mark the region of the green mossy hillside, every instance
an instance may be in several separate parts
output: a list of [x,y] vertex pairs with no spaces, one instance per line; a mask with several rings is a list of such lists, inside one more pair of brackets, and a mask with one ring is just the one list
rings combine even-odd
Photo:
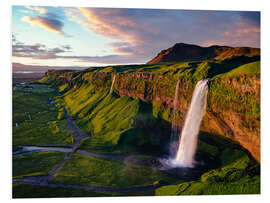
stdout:
[[[153,120],[157,121],[164,120],[165,126],[172,121],[173,103],[176,83],[179,81],[179,106],[176,118],[179,123],[183,123],[185,115],[189,107],[193,91],[197,82],[202,79],[210,77],[208,98],[207,113],[215,116],[217,120],[228,123],[226,132],[221,132],[225,128],[212,125],[210,121],[214,117],[206,118],[202,123],[202,127],[210,133],[220,133],[227,136],[227,132],[230,126],[236,126],[232,131],[236,131],[241,136],[247,136],[249,139],[258,138],[260,131],[260,58],[256,56],[249,57],[245,56],[239,56],[223,60],[218,59],[194,62],[186,62],[136,65],[128,65],[97,67],[89,68],[83,71],[49,71],[46,75],[47,78],[55,78],[54,85],[58,84],[59,91],[63,94],[56,100],[58,106],[65,105],[69,113],[79,127],[85,132],[93,137],[87,141],[82,145],[84,149],[93,147],[98,143],[108,147],[116,146],[122,134],[131,138],[126,140],[121,138],[121,142],[128,142],[133,139],[129,136],[134,133],[134,118],[144,104],[148,104],[152,105],[151,115]],[[113,77],[116,77],[112,95],[109,92]],[[226,113],[233,115],[233,121],[229,121]],[[258,150],[256,148],[255,151],[257,157]],[[139,136],[144,133],[137,132]],[[61,112],[58,117],[61,118]],[[169,136],[169,133],[163,137]],[[250,134],[255,131],[254,135]],[[247,148],[248,144],[244,143]],[[142,139],[144,144],[145,139]]]
[[64,105],[71,116],[75,121],[76,125],[82,129],[86,133],[91,137],[86,139],[85,139],[80,147],[81,149],[98,151],[106,149],[107,152],[116,151],[130,151],[137,150],[146,146],[160,146],[164,140],[169,138],[165,135],[161,136],[160,128],[167,128],[170,126],[165,122],[160,122],[160,119],[154,117],[152,111],[152,106],[143,102],[138,99],[134,99],[127,96],[120,97],[114,93],[111,94],[107,91],[102,92],[95,90],[94,86],[88,83],[87,83],[76,89],[72,89],[56,99],[55,101],[59,107],[60,106]]
[[55,106],[51,104],[49,99],[57,95],[54,88],[51,88],[46,85],[38,85],[33,87],[33,89],[29,90],[17,90],[13,91],[13,104],[12,108],[13,112],[13,124],[12,128],[13,134],[13,138],[12,142],[14,149],[20,146],[32,145],[45,146],[51,145],[52,146],[64,146],[72,144],[73,140],[72,135],[66,124],[66,121],[62,115],[61,121],[57,121],[58,110]]

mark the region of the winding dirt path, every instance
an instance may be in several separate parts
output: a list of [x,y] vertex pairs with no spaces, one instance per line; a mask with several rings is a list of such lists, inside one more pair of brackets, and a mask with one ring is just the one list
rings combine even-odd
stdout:
[[74,143],[72,147],[72,151],[66,154],[66,155],[62,161],[51,171],[50,171],[48,176],[47,181],[50,181],[54,176],[61,168],[68,159],[75,153],[78,148],[80,144],[83,139],[89,137],[78,128],[72,121],[69,114],[68,114],[66,109],[63,105],[62,108],[64,109],[66,120],[67,118],[67,124],[72,132],[73,132]]

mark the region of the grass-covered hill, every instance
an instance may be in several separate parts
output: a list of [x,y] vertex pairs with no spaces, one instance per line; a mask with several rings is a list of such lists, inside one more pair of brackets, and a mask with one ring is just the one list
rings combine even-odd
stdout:
[[230,59],[234,57],[244,56],[249,57],[259,56],[260,54],[260,49],[256,48],[246,47],[240,47],[218,46],[216,45],[208,47],[203,47],[196,45],[181,43],[176,43],[176,44],[169,48],[161,51],[158,55],[148,62],[148,64],[157,64],[165,62],[179,62],[188,61],[209,60],[214,59],[221,60]]
[[[196,82],[204,78],[210,78],[207,111],[201,126],[200,138],[222,136],[238,143],[250,152],[256,160],[260,161],[260,57],[256,55],[236,55],[231,58],[186,62],[134,65],[126,65],[99,67],[92,67],[82,71],[62,71],[49,70],[39,82],[57,86],[62,95],[56,98],[58,105],[65,105],[68,111],[78,126],[92,137],[85,140],[81,148],[90,150],[106,150],[115,152],[123,150],[130,151],[138,149],[145,150],[162,149],[167,150],[164,146],[168,142],[170,135],[170,127],[172,119],[173,104],[176,82],[180,80],[179,97],[179,107],[177,117],[179,124],[183,123],[185,115],[188,109]],[[113,92],[109,94],[113,78],[115,77]]]

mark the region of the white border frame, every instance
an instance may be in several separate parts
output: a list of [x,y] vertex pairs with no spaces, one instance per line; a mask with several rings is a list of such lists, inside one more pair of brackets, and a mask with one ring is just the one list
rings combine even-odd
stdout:
[[1,104],[1,112],[5,112],[1,116],[1,128],[2,132],[1,139],[2,144],[1,148],[1,157],[3,157],[1,176],[1,197],[2,201],[9,200],[7,201],[34,202],[39,201],[47,203],[48,199],[20,199],[12,200],[11,193],[11,125],[12,121],[11,112],[12,107],[11,90],[11,37],[11,5],[28,5],[51,6],[95,7],[141,8],[176,9],[209,10],[244,10],[261,11],[261,45],[262,55],[261,59],[262,63],[261,80],[261,141],[261,169],[262,173],[261,180],[262,186],[261,191],[261,195],[236,195],[204,196],[181,196],[175,197],[171,196],[163,197],[128,197],[96,198],[65,198],[49,199],[49,201],[56,202],[65,202],[74,201],[87,202],[91,201],[98,202],[124,202],[129,201],[133,202],[138,201],[150,201],[161,202],[168,201],[177,202],[182,201],[192,202],[199,201],[200,203],[207,202],[227,202],[231,200],[235,201],[256,202],[260,202],[269,201],[270,198],[268,185],[270,180],[269,173],[269,165],[268,156],[270,147],[268,147],[270,135],[269,129],[270,115],[269,107],[270,101],[269,90],[270,84],[270,67],[268,54],[270,54],[269,31],[270,10],[266,0],[257,1],[251,0],[228,0],[224,1],[210,0],[190,0],[186,1],[172,0],[161,1],[153,0],[138,0],[134,1],[118,0],[88,0],[35,0],[8,0],[8,2],[3,1],[1,7],[1,51],[1,67],[2,71],[1,78],[1,91],[2,95]]

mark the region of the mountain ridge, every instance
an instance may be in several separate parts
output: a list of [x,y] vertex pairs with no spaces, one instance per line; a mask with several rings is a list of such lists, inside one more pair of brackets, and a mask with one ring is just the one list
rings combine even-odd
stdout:
[[235,57],[243,56],[248,57],[260,56],[260,49],[258,48],[246,47],[236,47],[224,46],[214,45],[207,47],[203,47],[198,45],[182,43],[177,43],[173,45],[173,46],[163,50],[158,53],[156,57],[155,57],[146,63],[149,64],[157,64],[167,62],[178,62],[193,61],[197,61],[217,59],[229,59]]

